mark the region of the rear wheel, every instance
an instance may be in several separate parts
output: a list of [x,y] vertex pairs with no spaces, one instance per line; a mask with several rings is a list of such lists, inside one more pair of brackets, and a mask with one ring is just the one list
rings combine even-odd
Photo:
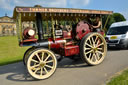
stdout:
[[55,55],[50,50],[46,49],[38,48],[39,49],[35,49],[29,56],[27,60],[27,69],[29,73],[33,78],[38,79],[45,79],[49,77],[53,74],[54,74],[55,71],[57,66],[57,61]]
[[107,47],[106,42],[104,38],[101,34],[97,33],[90,33],[86,35],[82,40],[80,44],[80,54],[82,58],[87,64],[92,65],[96,65],[101,63],[104,59],[106,55],[107,49]]
[[30,53],[31,55],[31,53],[35,48],[36,47],[32,47],[28,49],[27,49],[25,53],[24,52],[23,60],[23,64],[26,65],[27,61],[27,57],[28,57]]

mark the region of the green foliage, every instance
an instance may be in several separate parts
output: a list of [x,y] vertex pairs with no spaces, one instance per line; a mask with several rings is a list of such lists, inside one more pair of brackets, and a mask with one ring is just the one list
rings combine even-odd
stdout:
[[113,19],[114,17],[115,22],[126,21],[126,20],[122,14],[118,13],[114,13],[113,15]]
[[128,70],[123,71],[120,75],[119,75],[111,79],[111,81],[107,83],[109,84],[106,85],[128,85]]
[[[115,22],[126,21],[126,20],[122,14],[118,13],[113,13],[111,16],[110,14],[107,24],[104,29],[106,29],[106,32],[108,30],[111,24]],[[103,22],[103,28],[105,24],[108,17],[109,16],[105,16],[102,18]]]

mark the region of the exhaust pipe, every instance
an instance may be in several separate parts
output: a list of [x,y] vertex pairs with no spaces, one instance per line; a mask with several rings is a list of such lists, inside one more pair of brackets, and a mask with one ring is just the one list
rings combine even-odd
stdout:
[[41,13],[36,13],[36,22],[38,31],[38,35],[39,41],[43,40],[43,31],[42,20]]

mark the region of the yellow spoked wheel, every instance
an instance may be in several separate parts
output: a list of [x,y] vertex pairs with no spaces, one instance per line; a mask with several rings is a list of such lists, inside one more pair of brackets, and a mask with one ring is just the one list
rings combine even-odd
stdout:
[[23,60],[23,64],[26,65],[27,61],[27,57],[28,57],[30,53],[31,55],[31,53],[35,48],[36,47],[32,47],[28,49],[27,49],[25,53],[24,52]]
[[101,63],[104,59],[106,55],[107,51],[107,47],[106,42],[104,38],[101,34],[97,33],[90,33],[86,35],[82,40],[80,44],[80,54],[82,58],[87,64],[92,65],[96,65]]
[[38,79],[45,79],[49,77],[55,72],[57,65],[57,61],[55,55],[50,50],[46,49],[38,48],[39,49],[35,49],[29,56],[27,60],[27,69],[29,73],[33,78]]

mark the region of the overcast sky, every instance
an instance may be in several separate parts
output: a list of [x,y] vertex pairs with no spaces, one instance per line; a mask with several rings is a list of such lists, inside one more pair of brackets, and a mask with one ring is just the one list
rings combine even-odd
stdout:
[[8,15],[8,16],[12,17],[13,13],[13,10],[15,6],[33,6],[39,4],[37,5],[41,5],[45,7],[54,7],[69,8],[77,8],[88,9],[103,10],[108,10],[121,13],[124,15],[127,20],[128,20],[128,0],[0,0],[0,17],[4,16],[6,12]]

